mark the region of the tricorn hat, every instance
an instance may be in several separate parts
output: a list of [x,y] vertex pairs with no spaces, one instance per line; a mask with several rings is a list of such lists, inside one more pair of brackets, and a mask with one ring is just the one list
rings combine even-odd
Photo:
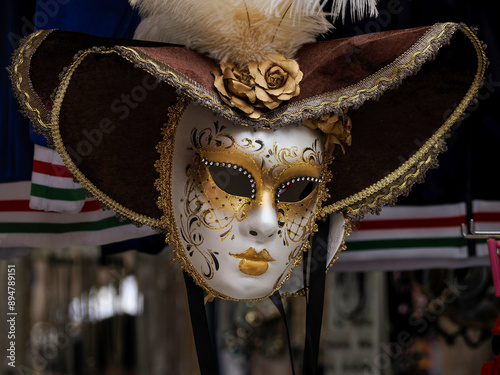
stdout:
[[254,118],[228,103],[215,86],[213,72],[220,63],[205,55],[181,46],[133,40],[122,40],[54,30],[40,31],[26,38],[14,56],[11,73],[15,93],[25,113],[33,122],[35,129],[42,133],[57,150],[77,180],[106,206],[137,223],[165,230],[160,223],[162,212],[157,204],[159,193],[154,185],[159,174],[154,166],[158,158],[156,147],[162,139],[162,128],[172,108],[183,98],[206,108],[236,124],[275,129],[299,125],[310,119],[322,120],[326,114],[348,114],[352,124],[350,135],[352,142],[345,154],[340,146],[333,151],[334,160],[330,165],[332,176],[328,186],[328,197],[321,208],[324,215],[340,211],[355,220],[394,201],[436,164],[438,154],[444,150],[446,137],[455,123],[461,119],[482,85],[486,62],[482,45],[472,30],[462,24],[440,23],[432,26],[363,35],[348,38],[305,44],[296,53],[295,59],[303,75],[299,94]]

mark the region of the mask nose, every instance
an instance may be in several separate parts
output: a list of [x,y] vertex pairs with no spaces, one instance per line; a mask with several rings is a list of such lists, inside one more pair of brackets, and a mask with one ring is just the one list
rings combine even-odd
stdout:
[[251,209],[248,211],[247,216],[241,223],[240,230],[242,235],[259,243],[263,243],[270,240],[277,235],[278,227],[278,217],[273,202],[274,196],[270,193],[264,193],[262,199],[262,203],[254,202]]

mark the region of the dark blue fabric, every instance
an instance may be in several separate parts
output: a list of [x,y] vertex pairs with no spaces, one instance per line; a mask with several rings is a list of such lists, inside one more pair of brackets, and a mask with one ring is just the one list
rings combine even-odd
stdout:
[[[34,25],[35,29],[56,29],[82,32],[105,37],[111,37],[132,38],[140,18],[135,10],[130,7],[127,0],[109,0],[105,1],[93,0],[38,0],[36,3],[36,12],[34,18]],[[31,130],[30,135],[32,142],[39,145],[46,146],[46,139],[41,135]]]
[[83,32],[106,37],[111,37],[132,38],[136,27],[140,19],[137,13],[129,5],[127,0],[38,0],[36,5],[35,26],[38,29],[51,29],[55,28],[63,30]]
[[0,28],[2,37],[1,41],[0,62],[0,104],[0,182],[10,182],[30,179],[32,166],[33,152],[33,146],[29,138],[29,121],[19,113],[19,106],[17,100],[12,97],[10,81],[5,67],[9,66],[12,53],[18,45],[23,32],[29,29],[29,20],[35,9],[35,1],[3,0],[0,6]]
[[[82,32],[102,36],[131,38],[140,19],[138,14],[129,5],[127,0],[36,0],[4,0],[0,6],[2,22],[1,27],[3,36],[2,40],[1,61],[3,67],[10,65],[10,57],[22,38],[37,29],[56,29]],[[42,136],[33,132],[28,120],[19,113],[19,106],[16,100],[11,96],[11,88],[7,73],[3,70],[0,79],[0,120],[0,153],[1,157],[0,182],[9,182],[25,180],[29,180],[31,176],[33,153],[33,143],[46,146],[46,139]]]

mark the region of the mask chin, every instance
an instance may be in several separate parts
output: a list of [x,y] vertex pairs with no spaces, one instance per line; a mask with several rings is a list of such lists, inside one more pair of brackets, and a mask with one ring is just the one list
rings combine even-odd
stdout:
[[304,126],[283,128],[275,131],[265,129],[257,130],[244,126],[235,126],[201,106],[191,104],[186,109],[175,131],[170,137],[171,146],[166,152],[173,153],[170,179],[171,193],[165,193],[170,198],[164,208],[164,215],[170,219],[169,243],[174,246],[177,259],[198,284],[217,297],[236,300],[254,300],[266,298],[281,287],[301,260],[315,225],[318,196],[323,179],[324,150],[319,133]]

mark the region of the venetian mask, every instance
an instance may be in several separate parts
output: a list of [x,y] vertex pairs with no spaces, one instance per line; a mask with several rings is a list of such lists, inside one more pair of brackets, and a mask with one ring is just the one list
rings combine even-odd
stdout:
[[166,215],[173,224],[174,231],[169,234],[169,241],[174,245],[177,258],[198,283],[217,297],[241,300],[261,299],[269,296],[288,279],[292,270],[300,261],[315,226],[317,202],[322,186],[325,155],[319,131],[302,126],[285,128],[275,131],[267,129],[257,130],[243,125],[235,126],[223,118],[214,116],[211,111],[197,105],[189,105],[178,123],[172,143],[174,147],[167,152],[173,152],[171,179],[171,204],[165,204]]

